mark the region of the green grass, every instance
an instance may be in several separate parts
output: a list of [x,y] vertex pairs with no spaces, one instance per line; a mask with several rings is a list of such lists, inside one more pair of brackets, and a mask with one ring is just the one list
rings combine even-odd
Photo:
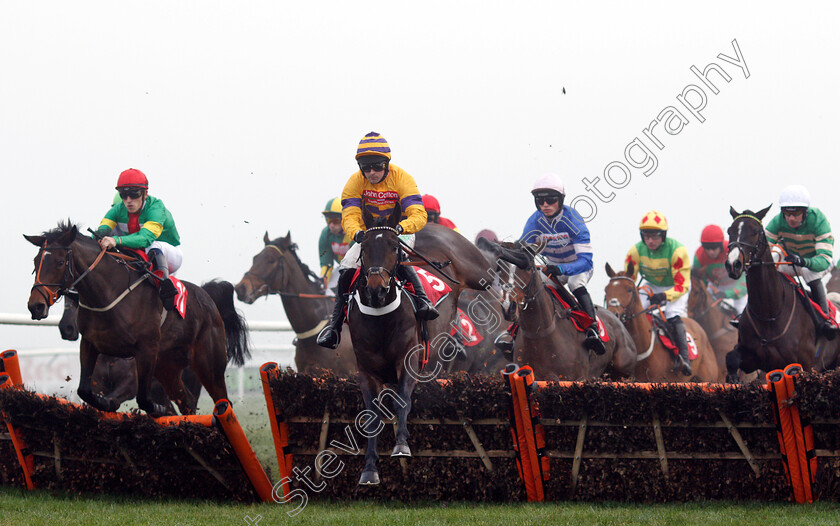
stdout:
[[311,502],[296,517],[287,516],[292,506],[278,504],[240,505],[190,501],[145,501],[114,497],[54,495],[43,491],[28,492],[4,487],[0,491],[0,524],[55,525],[83,524],[87,525],[124,524],[128,525],[159,524],[175,525],[248,524],[244,517],[255,519],[260,516],[259,526],[282,524],[319,525],[323,524],[372,525],[502,524],[509,525],[529,524],[610,525],[636,524],[655,525],[799,525],[836,525],[840,520],[840,505],[833,503],[818,503],[811,505],[749,503],[628,504],[610,503],[484,504],[426,502],[408,505],[399,503],[333,503]]

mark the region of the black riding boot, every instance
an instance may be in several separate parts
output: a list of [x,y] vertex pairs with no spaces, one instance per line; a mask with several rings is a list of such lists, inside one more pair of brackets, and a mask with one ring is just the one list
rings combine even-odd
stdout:
[[601,355],[606,352],[606,348],[599,336],[595,309],[590,296],[586,288],[582,286],[572,291],[583,311],[593,319],[593,323],[585,329],[586,335],[584,342],[584,347],[593,351],[596,355]]
[[[828,305],[825,287],[821,280],[815,280],[808,283],[811,291],[811,296],[823,311],[824,313],[829,314]],[[821,317],[818,313],[814,312],[813,314],[818,334],[822,335],[829,340],[833,340],[836,336],[838,331],[836,327],[827,320]]]
[[164,254],[161,250],[156,248],[149,250],[148,254],[152,262],[152,270],[159,279],[159,296],[165,309],[171,311],[175,309],[175,304],[174,300],[177,295],[177,290],[174,284],[169,278],[168,263]]
[[349,293],[349,289],[355,269],[338,269],[339,274],[334,310],[328,323],[319,334],[316,341],[320,346],[332,349],[336,349],[340,342],[341,329],[345,319],[345,307],[347,304]]
[[684,376],[691,376],[693,373],[690,363],[686,335],[686,331],[684,323],[679,315],[667,319],[673,330],[673,334],[676,341],[674,342],[679,350],[678,360],[676,360],[674,371],[681,369]]
[[400,279],[404,279],[411,283],[414,288],[415,293],[414,295],[417,300],[416,305],[416,315],[417,319],[434,320],[440,315],[426,295],[424,289],[416,272],[413,266],[407,265],[399,265],[397,273]]
[[519,327],[518,323],[513,323],[504,331],[499,334],[494,341],[494,345],[497,349],[501,350],[504,356],[509,362],[513,362],[513,352],[515,340]]

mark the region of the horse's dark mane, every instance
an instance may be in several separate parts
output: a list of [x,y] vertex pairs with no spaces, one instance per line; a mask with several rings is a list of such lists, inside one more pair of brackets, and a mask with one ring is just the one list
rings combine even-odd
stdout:
[[289,251],[293,256],[303,273],[308,282],[314,285],[319,285],[318,276],[301,260],[296,251],[297,245],[291,242],[290,235],[288,242],[285,237],[278,238],[271,241],[269,244],[276,246],[279,248]]
[[57,227],[51,230],[43,232],[42,234],[45,238],[47,244],[51,244],[75,227],[77,230],[76,239],[89,239],[84,236],[80,235],[78,231],[78,225],[74,224],[70,219],[59,221]]

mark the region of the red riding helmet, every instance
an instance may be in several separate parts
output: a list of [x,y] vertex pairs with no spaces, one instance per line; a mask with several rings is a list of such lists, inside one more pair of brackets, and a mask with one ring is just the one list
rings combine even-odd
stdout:
[[710,224],[705,227],[702,231],[700,240],[702,244],[711,243],[723,243],[724,239],[724,234],[722,229],[719,225]]
[[133,187],[140,187],[148,190],[148,181],[144,173],[136,169],[131,168],[122,172],[119,176],[116,188]]
[[423,205],[426,210],[436,212],[440,215],[440,205],[437,199],[433,196],[429,194],[424,194],[422,198]]

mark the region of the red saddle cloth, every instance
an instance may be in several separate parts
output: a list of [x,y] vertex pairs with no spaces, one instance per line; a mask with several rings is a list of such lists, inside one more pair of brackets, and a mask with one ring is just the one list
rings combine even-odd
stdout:
[[[656,331],[660,342],[676,356],[679,354],[679,350],[670,337],[667,329]],[[689,360],[694,360],[698,358],[699,352],[695,341],[690,333],[686,330],[686,338],[689,356]],[[647,317],[658,330],[659,326],[654,322],[654,318],[648,312]]]
[[[421,279],[421,283],[427,296],[434,306],[436,306],[447,297],[452,290],[450,286],[433,274],[421,268],[414,266],[416,272]],[[405,289],[414,294],[414,289],[412,283],[406,282]]]
[[[173,283],[177,291],[177,295],[174,299],[175,309],[178,312],[182,319],[185,319],[188,293],[184,284],[177,278],[173,276],[169,276],[169,280]],[[137,258],[148,263],[150,261],[148,255],[145,250],[128,248],[122,247],[120,251],[134,255]],[[156,280],[155,284],[159,289],[159,282],[161,278],[158,271],[152,273]]]
[[450,336],[454,336],[457,332],[461,337],[463,347],[471,347],[477,345],[483,341],[484,339],[483,335],[477,330],[474,324],[465,312],[459,307],[457,311],[455,323],[450,332]]
[[813,306],[816,312],[831,323],[836,327],[840,327],[840,313],[832,301],[827,301],[829,313],[825,313],[817,303],[813,301],[810,296],[806,294],[804,290],[792,277],[785,274],[781,274],[786,278],[794,285],[800,296],[808,300]]
[[[584,332],[592,323],[592,318],[586,313],[582,311],[573,309],[562,297],[555,287],[546,284],[546,288],[564,309],[570,310],[570,319],[578,332]],[[597,326],[600,339],[605,343],[610,341],[610,337],[603,322],[596,316]]]

